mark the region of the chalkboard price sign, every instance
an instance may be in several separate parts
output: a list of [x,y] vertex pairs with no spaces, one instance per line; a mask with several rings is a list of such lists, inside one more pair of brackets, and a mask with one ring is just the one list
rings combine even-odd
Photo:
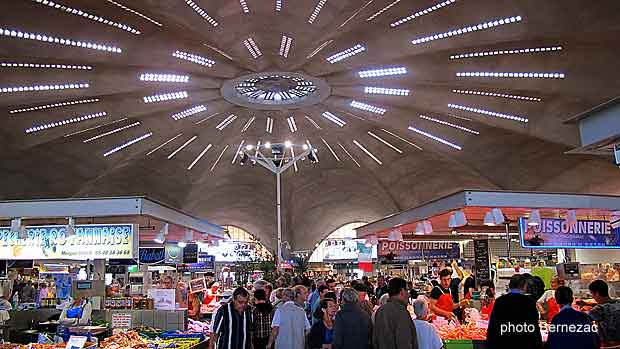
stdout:
[[482,281],[489,280],[491,277],[490,268],[489,247],[489,243],[487,239],[481,240],[476,239],[474,242],[474,259],[475,263],[476,283],[478,287]]

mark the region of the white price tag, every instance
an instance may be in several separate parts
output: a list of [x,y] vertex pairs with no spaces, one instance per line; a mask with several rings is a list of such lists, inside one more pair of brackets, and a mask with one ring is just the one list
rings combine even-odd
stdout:
[[69,340],[67,341],[65,349],[82,349],[87,341],[87,337],[83,336],[70,336]]

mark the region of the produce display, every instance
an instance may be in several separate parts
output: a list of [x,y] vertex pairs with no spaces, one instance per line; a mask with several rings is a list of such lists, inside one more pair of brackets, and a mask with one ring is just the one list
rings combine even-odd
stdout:
[[[203,340],[203,336],[179,333],[163,333],[159,331],[160,336],[150,339],[140,335],[135,329],[112,336],[102,341],[101,345],[101,349],[164,349],[168,348],[181,349],[190,349],[196,347]],[[153,328],[148,328],[142,327],[141,330],[156,330]],[[157,331],[148,331],[150,336]],[[14,349],[12,348],[0,348],[1,349]],[[46,348],[34,348],[37,349],[48,349]]]
[[[35,349],[65,349],[66,345],[65,343],[55,344],[39,344],[35,343],[26,345],[24,344],[4,343],[0,345],[0,349],[30,349],[28,348]],[[92,342],[86,342],[84,348],[96,348],[96,344]]]
[[177,338],[173,339],[163,339],[165,340],[160,339],[152,341],[148,345],[148,349],[163,349],[167,348],[184,349],[189,349],[199,344],[200,340],[199,338]]
[[149,341],[138,334],[138,332],[132,330],[132,331],[123,332],[113,336],[107,338],[102,341],[100,347],[103,349],[145,349],[148,347]]
[[473,324],[469,324],[458,327],[455,327],[451,325],[442,325],[436,328],[442,340],[450,339],[469,340],[486,340],[487,336],[487,329],[483,328],[478,328]]

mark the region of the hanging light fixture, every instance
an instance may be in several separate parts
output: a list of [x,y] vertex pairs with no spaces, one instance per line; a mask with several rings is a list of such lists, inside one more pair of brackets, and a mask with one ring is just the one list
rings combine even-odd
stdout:
[[423,221],[424,233],[427,234],[431,234],[433,231],[432,223],[428,220],[424,220],[426,221]]
[[403,240],[403,236],[401,231],[400,228],[396,228],[389,232],[388,239],[390,241],[401,241]]
[[462,227],[468,224],[468,222],[464,212],[461,210],[459,210],[452,213],[449,219],[449,227],[452,228]]
[[11,220],[11,232],[15,233],[17,234],[19,239],[27,239],[27,233],[26,229],[22,224],[22,219],[20,218],[15,218]]
[[191,229],[187,229],[185,233],[185,235],[183,239],[178,242],[178,246],[182,248],[186,247],[188,242],[192,242],[193,240],[193,232]]
[[165,223],[160,231],[156,236],[153,241],[159,244],[161,244],[165,243],[169,230],[169,223]]
[[75,223],[75,219],[71,217],[68,218],[68,223],[66,226],[65,233],[65,237],[68,237],[73,236],[76,234]]
[[576,225],[577,223],[577,217],[576,210],[568,210],[567,212],[567,216],[565,220],[568,227],[572,227]]
[[491,211],[488,211],[485,215],[483,224],[487,226],[492,226],[496,225],[494,217]]
[[493,208],[492,210],[492,214],[494,219],[494,223],[497,225],[503,224],[505,222],[505,218],[503,213],[500,208]]
[[530,212],[530,216],[528,220],[528,225],[531,226],[539,226],[541,223],[540,211],[538,209],[534,209]]
[[424,235],[424,226],[421,222],[417,224],[416,229],[416,235]]

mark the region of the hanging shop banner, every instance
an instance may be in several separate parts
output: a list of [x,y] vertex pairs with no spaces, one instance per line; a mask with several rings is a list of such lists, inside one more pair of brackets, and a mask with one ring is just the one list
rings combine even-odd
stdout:
[[53,259],[70,259],[77,260],[119,258],[134,258],[137,251],[138,238],[135,233],[137,230],[133,224],[95,224],[91,225],[75,225],[75,234],[67,237],[65,225],[43,226],[37,226],[25,227],[27,238],[21,238],[17,232],[11,231],[10,227],[0,227],[0,256],[9,259],[34,259],[38,260]]
[[523,218],[519,218],[519,225],[521,246],[528,248],[573,248],[586,249],[590,248],[599,249],[616,249],[620,248],[620,228],[612,228],[609,221],[601,220],[578,220],[574,226],[569,227],[564,219],[551,219],[545,218],[541,219],[541,224],[537,226],[531,226],[527,224],[527,219]]
[[217,246],[208,245],[203,243],[199,243],[199,253],[215,256],[215,261],[220,262],[242,262],[253,261],[259,258],[257,244],[253,242],[225,241],[220,241]]
[[373,268],[372,260],[372,256],[373,246],[367,247],[364,242],[357,242],[358,256],[358,268],[366,272],[372,272]]
[[171,264],[175,264],[182,263],[182,258],[183,258],[181,246],[180,248],[177,243],[170,243],[165,245],[166,257],[165,256],[166,263]]
[[183,263],[197,263],[198,261],[198,245],[195,243],[188,243],[183,249]]
[[396,241],[380,240],[378,252],[380,258],[397,260],[424,259],[456,259],[460,258],[460,247],[458,243],[446,242],[430,242],[408,241]]
[[198,258],[199,262],[204,264],[206,269],[215,269],[215,256],[211,255],[209,255],[203,252],[199,252]]
[[166,258],[166,251],[164,247],[139,247],[139,264],[155,264],[163,262]]

